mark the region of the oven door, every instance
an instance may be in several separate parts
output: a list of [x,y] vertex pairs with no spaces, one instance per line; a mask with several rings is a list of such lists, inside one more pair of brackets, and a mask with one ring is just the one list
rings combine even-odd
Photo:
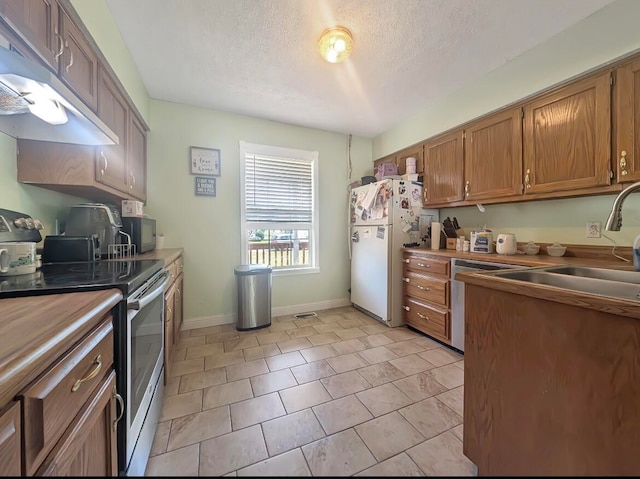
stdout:
[[162,270],[153,277],[127,299],[127,387],[126,416],[127,421],[126,442],[126,468],[129,475],[143,475],[157,424],[160,409],[163,395],[157,393],[158,385],[162,386],[162,380],[164,353],[164,292],[169,280],[168,271]]

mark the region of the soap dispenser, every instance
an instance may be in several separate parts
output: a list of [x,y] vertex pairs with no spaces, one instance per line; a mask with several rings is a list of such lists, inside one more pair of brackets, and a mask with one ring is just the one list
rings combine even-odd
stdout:
[[639,235],[635,238],[633,246],[633,260],[634,268],[636,271],[640,271],[640,235]]

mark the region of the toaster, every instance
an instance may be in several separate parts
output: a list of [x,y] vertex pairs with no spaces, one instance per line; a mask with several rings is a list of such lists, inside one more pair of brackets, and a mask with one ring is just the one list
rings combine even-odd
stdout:
[[44,240],[44,244],[42,254],[42,263],[48,263],[71,262],[91,262],[100,259],[99,249],[97,245],[98,239],[96,235],[88,236],[47,235]]

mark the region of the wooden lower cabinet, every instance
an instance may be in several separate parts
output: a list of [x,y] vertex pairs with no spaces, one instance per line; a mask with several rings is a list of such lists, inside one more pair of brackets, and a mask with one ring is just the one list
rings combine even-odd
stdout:
[[451,290],[450,271],[450,263],[448,259],[428,255],[421,252],[404,251],[403,256],[403,309],[404,321],[407,325],[447,344],[451,344],[450,294]]
[[164,353],[165,359],[165,383],[170,376],[172,355],[178,342],[183,320],[183,296],[184,298],[183,279],[184,259],[181,254],[180,256],[165,266],[169,273],[170,279],[165,294],[165,349]]
[[74,422],[65,432],[61,439],[38,471],[36,475],[77,476],[114,476],[118,475],[117,462],[116,425],[117,416],[116,407],[115,370],[103,380],[97,391],[81,411]]
[[[474,305],[465,312],[464,408],[463,452],[478,468],[478,476],[580,477],[593,476],[640,476],[640,347],[640,323],[637,318],[623,316],[624,308],[609,307],[613,314],[578,306],[584,303],[576,298],[575,305],[553,301],[554,292],[549,292],[549,300],[465,283],[466,303]],[[567,297],[566,289],[561,295]]]
[[165,309],[164,313],[165,317],[165,334],[164,341],[165,383],[166,384],[167,380],[170,376],[172,365],[172,358],[175,342],[174,323],[175,293],[175,283],[165,292]]
[[0,413],[0,474],[6,476],[18,476],[22,474],[21,453],[21,433],[20,406],[20,402],[13,402]]

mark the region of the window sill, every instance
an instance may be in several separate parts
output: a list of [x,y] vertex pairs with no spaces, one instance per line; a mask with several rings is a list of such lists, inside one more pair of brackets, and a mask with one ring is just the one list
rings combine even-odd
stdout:
[[320,267],[314,267],[312,268],[307,268],[277,269],[273,269],[272,274],[274,276],[287,276],[296,275],[315,274],[320,272]]

